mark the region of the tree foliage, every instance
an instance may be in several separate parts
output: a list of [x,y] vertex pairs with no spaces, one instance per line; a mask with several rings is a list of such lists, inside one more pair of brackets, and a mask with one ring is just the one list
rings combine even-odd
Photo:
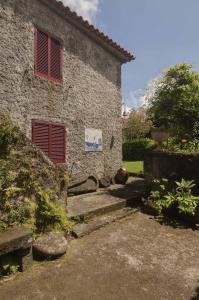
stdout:
[[149,120],[146,114],[146,109],[142,108],[138,109],[140,110],[132,110],[128,118],[123,120],[123,132],[124,140],[130,141],[134,139],[146,137],[146,136],[149,132],[152,124],[151,120]]
[[175,65],[164,71],[164,78],[159,79],[155,92],[152,96],[148,98],[148,102],[149,106],[148,112],[155,126],[159,127],[163,126],[167,128],[171,129],[175,132],[176,136],[181,137],[187,135],[191,137],[196,137],[197,133],[195,130],[199,123],[199,73],[192,69],[192,65],[183,63]]

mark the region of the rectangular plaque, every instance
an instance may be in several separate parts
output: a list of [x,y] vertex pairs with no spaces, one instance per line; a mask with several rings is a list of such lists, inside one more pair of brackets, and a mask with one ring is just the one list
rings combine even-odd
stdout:
[[85,151],[90,152],[96,151],[97,152],[102,151],[102,130],[98,129],[89,128],[85,128]]

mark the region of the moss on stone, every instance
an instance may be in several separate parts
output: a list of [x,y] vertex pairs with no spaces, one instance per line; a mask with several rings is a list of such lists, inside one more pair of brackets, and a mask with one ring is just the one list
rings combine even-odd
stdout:
[[68,180],[67,170],[63,167],[52,164],[37,147],[33,145],[19,129],[12,122],[8,116],[0,115],[0,145],[4,145],[0,150],[0,230],[15,225],[24,225],[39,233],[54,229],[59,230],[66,230],[70,228],[71,224],[67,219],[66,210],[67,186]]

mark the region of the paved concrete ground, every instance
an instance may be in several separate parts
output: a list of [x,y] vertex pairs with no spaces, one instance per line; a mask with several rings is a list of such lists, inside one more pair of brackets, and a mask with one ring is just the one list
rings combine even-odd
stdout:
[[107,226],[81,239],[72,241],[67,255],[63,258],[54,262],[49,262],[34,266],[25,273],[17,276],[16,278],[5,283],[0,286],[0,299],[11,300],[42,299],[49,300],[53,299],[80,300],[176,300],[187,300],[191,298],[199,285],[199,232],[188,229],[174,228],[170,226],[162,225],[150,217],[141,213],[138,213],[127,218]]

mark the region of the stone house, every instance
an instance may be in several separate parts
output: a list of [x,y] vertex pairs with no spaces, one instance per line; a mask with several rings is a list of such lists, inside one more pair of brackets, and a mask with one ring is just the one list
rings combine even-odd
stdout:
[[121,85],[121,64],[132,61],[134,56],[122,48],[67,7],[55,0],[0,0],[0,102],[1,112],[9,112],[13,119],[33,142],[49,157],[52,162],[66,164],[67,168],[72,171],[74,175],[82,174],[95,175],[102,178],[106,173],[111,175],[121,166],[122,154],[121,101],[120,89]]

